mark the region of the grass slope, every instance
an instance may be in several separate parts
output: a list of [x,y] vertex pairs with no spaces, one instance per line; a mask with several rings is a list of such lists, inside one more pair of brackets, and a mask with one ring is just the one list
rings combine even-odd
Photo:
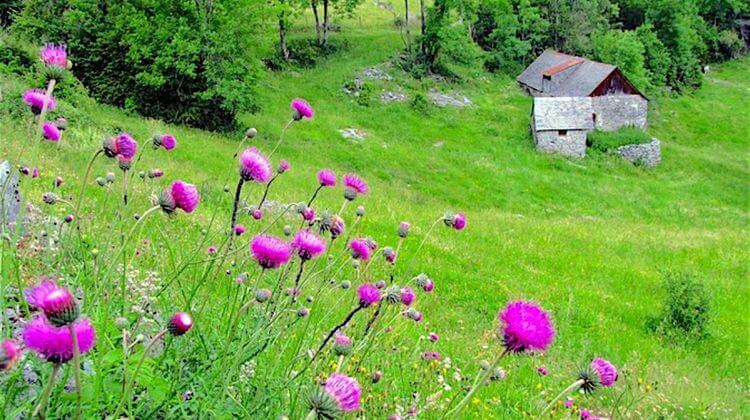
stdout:
[[[267,75],[260,93],[262,112],[242,117],[243,122],[258,129],[257,147],[271,150],[289,116],[288,101],[297,96],[309,99],[317,111],[314,120],[293,125],[275,157],[289,160],[293,168],[271,191],[271,199],[282,202],[299,201],[315,188],[314,170],[329,166],[341,174],[353,170],[368,180],[374,193],[358,202],[368,209],[361,225],[383,245],[395,245],[397,222],[408,219],[416,228],[402,255],[412,252],[428,227],[445,209],[466,210],[469,227],[459,235],[439,228],[427,243],[412,272],[427,271],[437,282],[437,293],[419,304],[426,321],[406,333],[413,338],[430,330],[442,334],[437,349],[472,376],[480,359],[491,359],[499,348],[494,335],[496,313],[510,298],[533,298],[552,311],[559,335],[547,355],[505,360],[508,379],[481,390],[471,412],[485,416],[509,417],[531,412],[570,381],[577,368],[599,354],[619,365],[636,401],[630,408],[635,417],[681,416],[747,417],[747,393],[749,384],[747,303],[750,299],[747,272],[748,229],[748,149],[750,62],[747,58],[716,67],[701,90],[678,98],[658,98],[651,102],[650,132],[662,141],[663,164],[654,170],[643,170],[606,154],[593,154],[579,162],[535,153],[528,131],[529,101],[510,78],[485,74],[458,86],[476,105],[466,109],[433,109],[426,116],[404,104],[359,106],[340,89],[364,67],[387,61],[401,44],[377,10],[372,31],[356,30],[357,22],[343,22],[350,48],[313,69]],[[166,157],[146,153],[143,167],[161,166],[167,174],[163,182],[179,177],[201,185],[204,204],[194,218],[147,224],[145,235],[173,237],[177,247],[203,249],[199,231],[218,209],[225,219],[232,199],[220,189],[234,167],[231,158],[238,139],[142,119],[108,107],[83,102],[78,110],[87,120],[72,120],[61,146],[42,145],[43,170],[41,179],[26,184],[29,197],[38,197],[58,173],[75,185],[100,138],[119,127],[144,140],[157,131],[174,131],[179,149]],[[645,329],[646,318],[658,314],[663,297],[661,278],[665,269],[693,272],[705,280],[714,294],[714,315],[707,340],[681,345],[666,344]],[[207,320],[221,310],[218,295],[227,292],[228,279],[217,277],[210,288],[199,291],[206,304],[193,309],[204,331],[211,329]],[[15,155],[26,143],[23,123],[3,118],[0,122],[1,155]],[[376,407],[386,415],[392,408],[390,389],[372,385],[365,409]],[[396,78],[386,86],[402,85],[406,91],[454,87],[415,82],[394,69],[388,69]],[[372,366],[405,386],[412,369],[395,366]],[[96,197],[96,205],[112,211],[118,196],[92,187],[89,197]],[[105,328],[112,316],[105,305],[92,304],[88,309],[99,327]],[[336,130],[352,126],[369,133],[363,142],[344,140]],[[619,390],[580,403],[590,408],[610,407]],[[176,264],[153,258],[141,262],[141,268],[154,267],[167,271]],[[320,206],[339,207],[340,192],[324,194]],[[204,410],[219,410],[212,396],[198,396]],[[550,369],[550,376],[541,379],[533,369],[542,363]],[[13,79],[0,82],[5,92],[21,89]],[[96,176],[113,169],[102,160],[95,165]],[[175,307],[174,295],[161,299],[165,308]],[[407,385],[399,394],[402,403],[411,394]],[[148,203],[133,203],[133,211],[146,210]],[[185,275],[180,286],[191,289],[191,277]],[[150,191],[138,182],[135,195]],[[35,262],[24,262],[26,271],[34,272]],[[217,380],[208,376],[189,380],[200,382]],[[91,237],[102,238],[107,234],[90,232]]]

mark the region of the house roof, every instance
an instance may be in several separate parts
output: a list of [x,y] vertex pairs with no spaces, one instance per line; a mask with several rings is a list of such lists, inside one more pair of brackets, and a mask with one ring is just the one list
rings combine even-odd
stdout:
[[[574,56],[551,50],[547,50],[542,54],[524,70],[522,74],[517,77],[517,81],[536,90],[556,97],[573,96],[588,96],[594,92],[598,86],[608,78],[614,72],[618,70],[616,66],[589,60],[581,57]],[[560,75],[561,80],[555,80],[555,76],[573,67],[572,72],[567,76]],[[553,82],[545,86],[544,79],[550,77]]]
[[593,107],[591,97],[535,97],[533,107],[533,126],[537,131],[552,130],[590,130],[594,128],[593,115]]

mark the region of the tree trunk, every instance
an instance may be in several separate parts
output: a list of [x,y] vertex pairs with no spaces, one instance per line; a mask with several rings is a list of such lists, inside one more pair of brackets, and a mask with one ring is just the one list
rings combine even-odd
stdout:
[[407,51],[411,51],[411,40],[410,36],[409,19],[409,2],[408,0],[404,0],[405,8],[405,20],[404,25]]
[[280,50],[283,60],[289,60],[290,56],[286,40],[286,24],[283,12],[282,14],[279,15],[279,34]]
[[317,5],[317,0],[312,0],[311,3],[311,7],[314,17],[316,30],[317,38],[318,45],[322,45],[321,28],[319,15]]
[[421,43],[421,48],[423,55],[425,52],[425,47],[424,38],[426,31],[425,8],[424,0],[420,0],[420,8],[421,30],[421,36],[422,34]]
[[323,0],[323,13],[324,17],[323,30],[323,41],[321,45],[323,45],[327,44],[328,38],[328,33],[330,28],[329,25],[329,0]]

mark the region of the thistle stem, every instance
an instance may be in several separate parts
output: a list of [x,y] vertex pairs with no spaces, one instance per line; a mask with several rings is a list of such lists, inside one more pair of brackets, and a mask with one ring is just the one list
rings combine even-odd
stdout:
[[156,342],[166,335],[168,330],[164,329],[153,337],[147,345],[140,359],[139,360],[133,373],[133,376],[126,389],[122,397],[120,402],[114,412],[113,418],[117,418],[125,402],[129,397],[130,392],[134,386],[136,381],[141,367],[144,362],[147,355]]
[[266,183],[265,189],[262,197],[257,207],[259,209],[261,209],[266,199],[269,192],[270,188],[271,185],[278,176],[278,174],[277,174],[270,179],[268,183]]
[[94,155],[89,162],[83,179],[75,208],[76,218],[76,227],[79,223],[80,217],[79,211],[80,213],[80,208],[82,201],[85,189],[93,164],[97,157],[102,153],[102,149],[99,149]]
[[81,419],[82,403],[82,394],[80,370],[80,352],[77,334],[76,334],[73,323],[68,325],[71,336],[73,352],[73,357],[72,361],[74,365],[73,367],[77,398],[76,419]]
[[579,379],[566,388],[552,400],[545,407],[538,416],[538,418],[542,418],[553,406],[554,404],[564,396],[569,393],[580,387],[584,384],[584,379]]
[[497,356],[489,368],[478,376],[473,385],[465,397],[460,401],[458,405],[445,414],[442,418],[453,417],[458,415],[466,404],[469,402],[480,386],[497,366],[502,358],[509,353],[509,349],[507,348]]
[[313,420],[317,418],[317,411],[314,409],[312,409],[305,418],[305,420]]
[[323,187],[322,183],[321,185],[318,186],[318,187],[314,192],[307,204],[307,207],[310,207],[312,203],[315,199],[320,191]]
[[295,280],[294,285],[294,289],[292,292],[292,301],[295,302],[297,301],[296,290],[298,288],[300,281],[301,276],[303,272],[304,266],[304,265],[306,261],[305,259],[301,259],[300,265]]
[[269,159],[276,151],[282,142],[283,142],[284,136],[287,130],[295,120],[291,119],[283,128],[281,132],[279,140],[272,151],[269,155]]
[[48,84],[43,103],[39,116],[38,133],[41,133],[45,121],[45,117],[48,109],[48,104],[55,87],[56,83],[56,79],[50,79]]
[[244,179],[240,178],[236,188],[233,206],[233,209],[231,217],[231,224],[230,229],[234,229],[235,223],[236,223],[237,215],[241,193],[242,188],[244,183]]
[[58,372],[60,368],[60,364],[54,364],[48,382],[38,403],[33,412],[31,417],[34,418],[38,417],[44,418],[47,405],[51,392],[54,386],[55,380]]
[[410,272],[414,259],[419,253],[437,224],[444,220],[443,216],[439,217],[430,227],[426,233],[424,237],[418,246],[415,252],[411,257],[407,266],[406,271],[407,275]]

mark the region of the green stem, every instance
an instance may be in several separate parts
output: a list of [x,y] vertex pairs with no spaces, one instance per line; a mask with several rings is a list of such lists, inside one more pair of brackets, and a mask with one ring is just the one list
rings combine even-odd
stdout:
[[453,417],[458,415],[466,404],[468,403],[481,385],[496,367],[502,358],[509,353],[509,349],[507,348],[498,355],[491,365],[489,369],[479,375],[477,379],[465,397],[460,401],[458,405],[445,414],[442,418]]
[[[231,216],[231,222],[230,229],[234,229],[237,217],[242,188],[245,181],[240,177],[239,181],[236,188],[234,199],[233,208]],[[233,232],[230,232],[230,235],[233,235]]]
[[437,224],[444,220],[443,216],[439,217],[430,227],[422,240],[418,246],[415,252],[411,257],[407,266],[405,273],[408,275],[410,272],[414,259],[419,253],[431,233],[434,229]]
[[139,371],[143,364],[147,355],[156,342],[162,338],[168,331],[166,330],[167,329],[163,330],[153,337],[144,350],[143,354],[139,360],[133,373],[133,376],[126,389],[122,397],[120,402],[114,412],[113,418],[117,418],[125,402],[129,397],[129,395],[133,388],[137,379]]
[[54,386],[55,380],[58,372],[60,368],[60,364],[54,364],[50,376],[49,380],[38,403],[33,412],[31,417],[35,419],[38,415],[40,418],[44,418],[47,405],[51,392]]
[[315,409],[312,409],[305,418],[305,420],[313,420],[317,418],[317,413]]
[[83,179],[75,208],[76,226],[78,226],[80,218],[80,208],[82,201],[85,189],[93,164],[96,159],[103,151],[100,148],[94,155],[89,162]]
[[541,418],[551,409],[556,402],[564,396],[578,388],[579,388],[583,385],[584,381],[583,379],[579,379],[566,388],[551,401],[547,405],[540,413],[538,417]]
[[270,158],[276,151],[282,142],[283,142],[284,136],[287,130],[295,120],[293,119],[292,119],[285,125],[281,132],[279,140],[272,151],[268,156],[270,160]]
[[76,419],[81,419],[82,403],[82,394],[80,370],[80,352],[77,334],[74,328],[74,324],[70,323],[68,326],[71,335],[73,351],[73,357],[72,361],[73,363],[74,375],[77,397]]

